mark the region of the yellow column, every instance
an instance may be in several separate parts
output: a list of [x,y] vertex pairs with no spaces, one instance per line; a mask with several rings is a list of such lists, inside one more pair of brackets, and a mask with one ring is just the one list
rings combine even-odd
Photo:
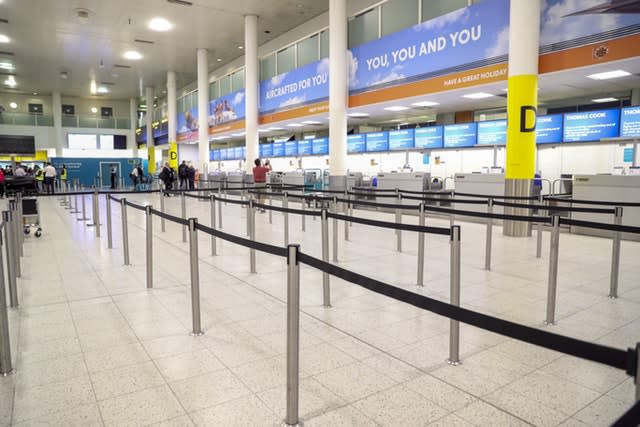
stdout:
[[508,121],[506,155],[506,179],[523,180],[529,180],[534,178],[535,170],[536,136],[535,130],[537,107],[537,75],[518,75],[509,77],[508,84]]
[[169,145],[169,150],[168,154],[169,160],[169,165],[171,169],[177,170],[178,166],[178,154],[177,143],[175,142],[170,142]]

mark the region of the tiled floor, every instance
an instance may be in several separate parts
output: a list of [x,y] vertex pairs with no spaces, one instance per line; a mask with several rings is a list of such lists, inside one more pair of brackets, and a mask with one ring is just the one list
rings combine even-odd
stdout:
[[[273,426],[283,422],[285,411],[285,382],[286,272],[284,259],[258,253],[258,274],[249,274],[249,250],[218,240],[218,257],[209,256],[210,237],[199,235],[203,337],[191,337],[188,247],[182,242],[180,226],[167,223],[167,231],[161,234],[159,219],[154,217],[154,289],[146,290],[144,218],[142,212],[129,210],[131,266],[123,266],[119,205],[113,204],[114,249],[106,249],[105,208],[101,199],[102,239],[51,198],[40,201],[44,234],[39,240],[29,236],[25,241],[19,310],[9,310],[16,375],[0,379],[0,425],[118,426],[123,425],[201,426]],[[634,402],[633,381],[622,372],[509,339],[461,324],[461,366],[448,366],[448,320],[332,278],[332,309],[322,308],[322,274],[303,265],[301,287],[300,415],[306,426],[459,426],[480,425],[607,426]],[[496,226],[492,272],[483,271],[485,225],[462,222],[462,306],[526,324],[624,349],[640,340],[640,243],[622,242],[620,299],[608,300],[611,241],[562,233],[558,289],[557,326],[544,327],[549,235],[545,233],[543,259],[535,258],[535,239],[505,238]],[[417,237],[404,231],[402,253],[396,253],[394,232],[355,224],[350,229],[350,242],[345,242],[340,224],[339,257],[341,266],[419,293],[447,300],[449,289],[449,238],[427,235],[425,288],[416,288]],[[300,243],[304,252],[320,257],[320,221],[308,218],[304,234],[298,217],[290,216],[290,241]],[[283,215],[275,212],[270,226],[267,214],[257,214],[257,237],[264,242],[283,244]],[[245,235],[245,210],[231,204],[224,206],[223,231]],[[188,199],[188,212],[208,225],[209,204]],[[158,195],[135,195],[128,199],[159,206]],[[166,205],[169,213],[179,214],[179,198],[169,198]],[[393,215],[356,211],[357,215],[391,220]],[[429,218],[428,224],[448,226],[448,220]]]

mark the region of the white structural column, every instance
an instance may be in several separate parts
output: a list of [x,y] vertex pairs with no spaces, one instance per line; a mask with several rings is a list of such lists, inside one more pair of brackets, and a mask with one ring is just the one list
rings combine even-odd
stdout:
[[56,156],[61,157],[62,155],[62,149],[65,147],[63,130],[62,129],[62,105],[61,96],[60,92],[53,92],[52,97],[52,102],[53,118],[55,134],[55,140]]
[[244,17],[245,27],[245,99],[246,159],[245,166],[248,173],[252,172],[254,158],[255,159],[259,157],[259,136],[258,132],[259,100],[258,45],[258,17],[254,15],[248,15]]
[[330,114],[329,132],[330,146],[329,150],[330,158],[330,188],[341,190],[346,188],[347,156],[347,113],[348,99],[347,24],[347,15],[346,0],[330,0],[329,9],[330,51],[329,50],[330,70],[329,76],[330,82],[329,114]]
[[199,129],[198,136],[199,168],[201,173],[208,174],[209,156],[208,121],[209,100],[208,99],[209,86],[208,71],[208,54],[207,49],[201,48],[197,48],[197,76],[198,98],[198,117]]
[[171,168],[177,169],[178,165],[177,154],[177,146],[176,142],[177,136],[177,107],[176,84],[176,76],[174,71],[168,71],[167,76],[167,93],[168,115],[168,128],[169,156],[168,160]]
[[[541,0],[511,0],[510,5],[508,103],[508,117],[505,195],[510,197],[517,196],[529,196],[531,192],[531,181],[534,177],[535,171],[536,147],[535,132],[538,100],[537,99],[540,25]],[[524,237],[530,233],[530,224],[518,221],[505,221],[503,231],[505,235]],[[528,215],[528,210],[519,208],[506,208],[505,214]]]
[[132,151],[134,159],[138,157],[138,145],[136,141],[136,128],[138,127],[137,106],[137,100],[134,98],[130,98],[130,117],[131,129],[128,137],[127,148]]
[[154,92],[153,87],[145,87],[145,99],[147,112],[145,117],[146,121],[146,133],[147,149],[148,169],[150,173],[155,173],[155,148],[153,136],[153,118]]

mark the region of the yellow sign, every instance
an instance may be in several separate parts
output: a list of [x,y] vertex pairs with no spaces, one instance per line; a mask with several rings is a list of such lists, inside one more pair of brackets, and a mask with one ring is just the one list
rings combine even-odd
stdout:
[[169,145],[169,150],[168,154],[169,158],[169,165],[171,169],[177,170],[178,166],[178,160],[177,143],[175,142],[170,142]]
[[537,111],[537,75],[521,75],[510,77],[508,81],[508,108],[507,115],[508,121],[506,155],[506,179],[533,179],[535,172],[536,136],[535,132]]

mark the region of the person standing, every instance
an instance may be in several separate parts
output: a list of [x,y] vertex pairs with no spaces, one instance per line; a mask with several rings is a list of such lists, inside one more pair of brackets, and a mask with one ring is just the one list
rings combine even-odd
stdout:
[[138,170],[137,164],[132,170],[129,175],[131,179],[134,190],[135,190],[138,183],[138,177],[139,179]]
[[60,179],[61,183],[62,191],[68,191],[66,184],[67,180],[67,175],[68,177],[66,165],[63,164],[62,167],[60,174]]
[[35,177],[36,185],[38,192],[44,192],[45,188],[43,184],[44,180],[44,170],[36,166]]
[[110,168],[111,190],[112,189],[116,189],[117,173],[117,168],[115,164],[112,164]]
[[[253,172],[254,186],[258,191],[258,203],[264,204],[264,198],[263,191],[266,187],[266,179],[267,173],[271,171],[270,167],[262,166],[260,159],[255,159],[254,164]],[[259,211],[265,212],[264,207]]]
[[14,173],[15,176],[26,176],[26,172],[23,166],[22,165],[18,165]]
[[195,168],[193,164],[189,164],[187,171],[188,189],[191,190],[195,189],[195,176],[196,172]]
[[51,164],[47,162],[44,171],[44,183],[48,194],[52,194],[55,193],[54,185],[54,181],[57,173],[55,169]]
[[4,198],[5,188],[5,176],[4,171],[1,167],[0,170],[0,198]]
[[164,165],[158,176],[164,185],[164,190],[163,194],[168,197],[170,195],[165,192],[171,190],[172,186],[173,172],[169,165],[166,161]]
[[186,163],[187,162],[183,160],[178,169],[179,189],[185,189],[187,185],[188,173],[188,167]]

